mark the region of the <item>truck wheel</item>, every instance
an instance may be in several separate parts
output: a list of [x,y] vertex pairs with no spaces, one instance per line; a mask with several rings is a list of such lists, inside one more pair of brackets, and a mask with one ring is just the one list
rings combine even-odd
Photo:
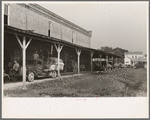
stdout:
[[28,80],[29,82],[33,82],[34,80],[34,73],[32,72],[28,74]]
[[52,78],[55,78],[57,75],[56,71],[53,71],[52,74]]

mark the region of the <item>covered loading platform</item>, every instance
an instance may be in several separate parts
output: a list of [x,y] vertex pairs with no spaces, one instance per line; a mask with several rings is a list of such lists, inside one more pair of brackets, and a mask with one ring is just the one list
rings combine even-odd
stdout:
[[[44,49],[43,51],[47,52],[46,54],[45,52],[45,57],[53,56],[58,58],[58,66],[59,64],[60,57],[61,59],[62,57],[65,64],[65,68],[64,72],[69,72],[75,72],[79,74],[81,69],[81,65],[86,66],[85,70],[92,71],[93,69],[93,58],[106,58],[106,54],[108,56],[116,56],[110,53],[109,54],[102,51],[86,47],[85,47],[71,43],[64,40],[58,39],[43,35],[32,32],[34,31],[28,30],[24,30],[13,27],[12,26],[4,25],[4,69],[7,69],[7,67],[6,67],[9,61],[14,61],[15,58],[19,58],[20,60],[20,64],[23,68],[23,86],[25,89],[26,85],[26,60],[31,58],[33,56],[31,55],[33,51],[37,50],[38,49],[34,46],[38,46],[39,49]],[[71,71],[70,70],[70,61],[69,63],[67,62],[71,59],[75,62],[74,65],[74,69],[71,69]],[[60,79],[60,72],[58,69],[58,76]]]

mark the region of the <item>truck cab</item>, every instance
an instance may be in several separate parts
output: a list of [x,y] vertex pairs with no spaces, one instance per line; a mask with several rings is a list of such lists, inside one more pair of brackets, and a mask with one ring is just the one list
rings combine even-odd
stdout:
[[[33,82],[35,77],[53,77],[53,78],[57,76],[57,73],[58,69],[62,70],[61,71],[64,69],[64,64],[62,60],[60,58],[60,68],[59,68],[58,67],[58,59],[53,57],[49,57],[51,58],[47,58],[44,62],[43,59],[37,59],[31,60],[27,60],[26,65],[26,71],[27,79],[29,82]],[[18,74],[9,73],[11,74],[9,74],[11,78],[15,77],[16,75],[16,77],[21,76],[23,75],[23,71],[22,67],[21,67]]]

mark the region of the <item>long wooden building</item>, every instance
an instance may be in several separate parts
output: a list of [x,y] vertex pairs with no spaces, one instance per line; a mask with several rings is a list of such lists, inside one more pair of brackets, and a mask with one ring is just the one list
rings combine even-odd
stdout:
[[[8,62],[12,62],[16,59],[18,59],[20,65],[23,66],[23,69],[26,69],[26,61],[32,59],[32,56],[36,50],[39,54],[41,49],[42,50],[45,58],[52,57],[56,57],[60,58],[64,61],[65,65],[65,70],[62,72],[66,73],[67,72],[80,73],[80,66],[85,66],[84,71],[93,71],[93,58],[105,59],[109,57],[117,58],[118,56],[112,53],[109,53],[91,48],[91,41],[92,31],[85,30],[85,29],[65,19],[46,9],[42,7],[37,4],[28,4],[20,3],[22,4],[14,3],[12,4],[8,3],[4,5],[4,70],[9,72]],[[24,70],[23,74],[24,84],[25,80],[26,72]],[[60,71],[59,72],[60,75]]]

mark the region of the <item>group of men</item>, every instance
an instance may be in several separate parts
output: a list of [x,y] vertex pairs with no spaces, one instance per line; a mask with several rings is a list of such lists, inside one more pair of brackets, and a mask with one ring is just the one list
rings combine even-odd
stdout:
[[40,49],[40,57],[39,55],[36,50],[35,53],[33,55],[33,59],[37,59],[41,58],[39,59],[44,59],[43,51]]
[[[11,72],[16,73],[19,71],[20,66],[18,61],[17,58],[14,62],[14,64],[11,70]],[[33,59],[40,59],[38,58],[43,59],[44,59],[44,57],[42,53],[42,50],[40,50],[40,54],[41,53],[39,57],[39,55],[36,50],[35,53],[33,55]]]

